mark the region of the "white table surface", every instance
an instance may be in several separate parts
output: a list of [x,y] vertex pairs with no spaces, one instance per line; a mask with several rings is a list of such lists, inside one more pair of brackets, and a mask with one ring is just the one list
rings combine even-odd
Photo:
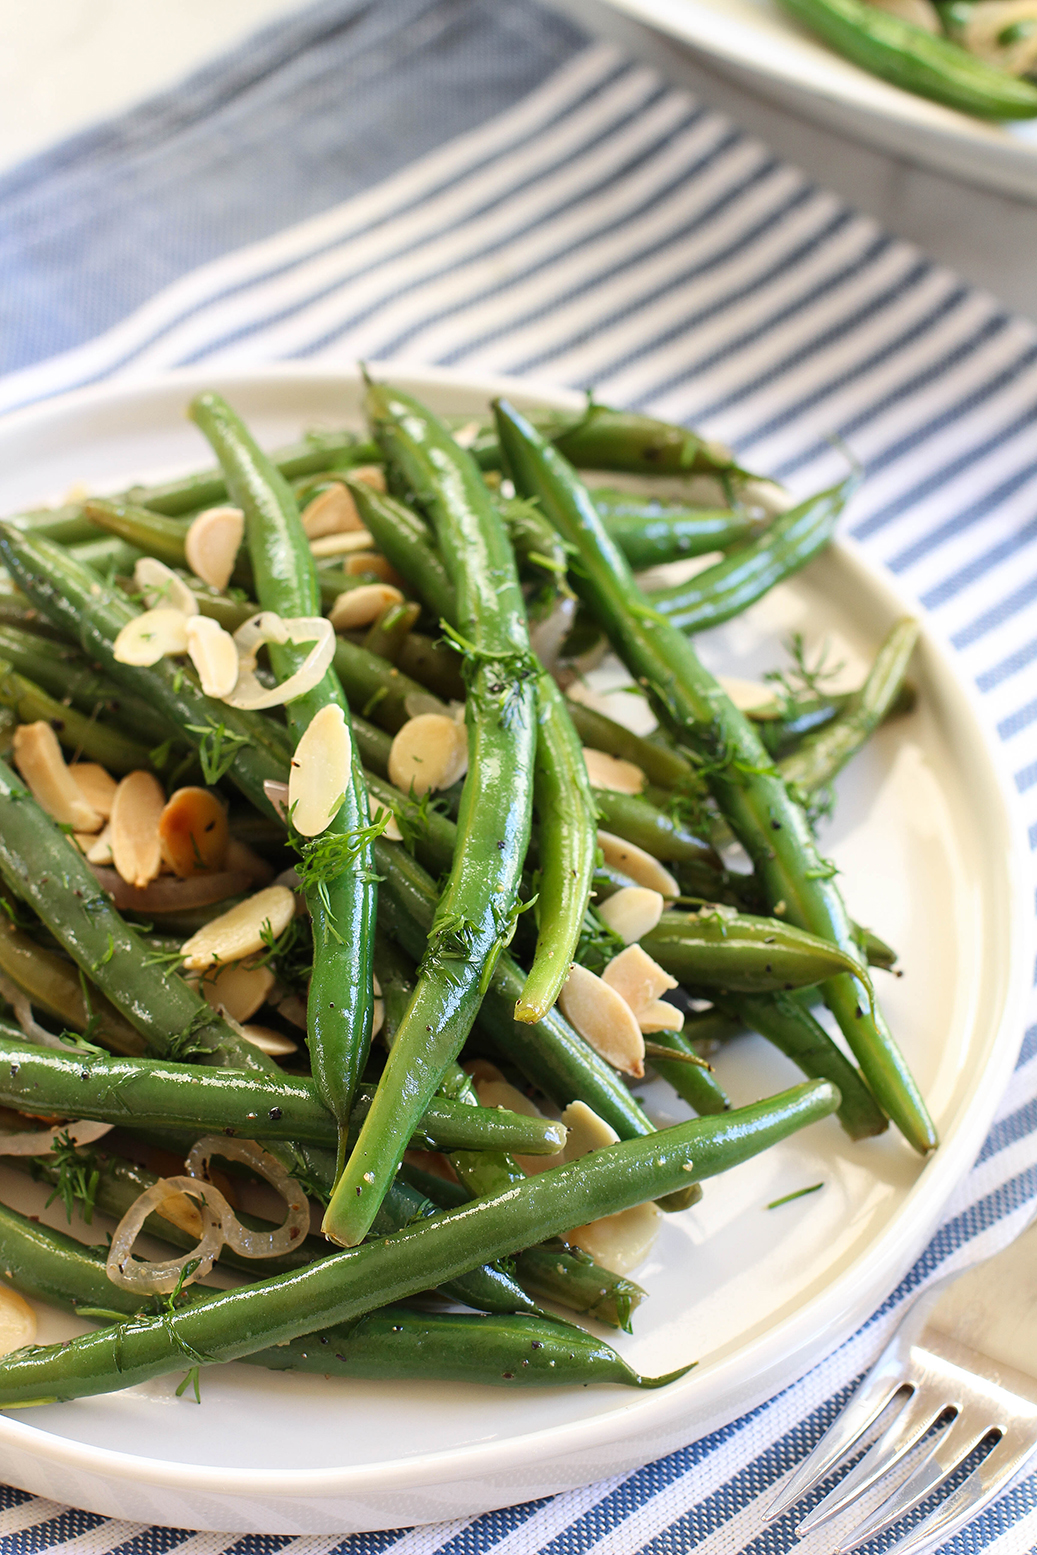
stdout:
[[[1020,312],[1037,319],[1037,205],[975,188],[845,139],[725,79],[691,51],[614,12],[600,0],[550,0],[593,32],[612,38],[769,143],[775,151],[879,221],[888,230],[912,242]],[[0,172],[64,136],[163,88],[275,17],[302,8],[307,0],[44,0],[8,0],[0,9]]]

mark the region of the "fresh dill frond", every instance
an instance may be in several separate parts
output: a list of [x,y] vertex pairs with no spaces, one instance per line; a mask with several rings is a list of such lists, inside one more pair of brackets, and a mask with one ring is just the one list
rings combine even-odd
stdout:
[[215,724],[211,720],[205,725],[185,725],[188,731],[202,736],[197,752],[206,785],[212,787],[229,771],[240,748],[249,744],[248,736],[228,730],[224,723]]
[[71,1224],[74,1209],[78,1206],[85,1222],[90,1225],[96,1205],[96,1196],[100,1181],[100,1169],[96,1152],[78,1147],[66,1130],[53,1141],[51,1155],[44,1158],[47,1165],[56,1172],[56,1180],[45,1207],[59,1199],[64,1206],[68,1220]]

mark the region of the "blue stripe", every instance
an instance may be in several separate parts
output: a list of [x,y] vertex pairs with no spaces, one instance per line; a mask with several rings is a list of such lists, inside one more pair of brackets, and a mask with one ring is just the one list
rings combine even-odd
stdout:
[[1002,740],[1007,740],[1028,727],[1037,719],[1037,700],[1031,702],[1008,717],[1000,721],[997,726],[997,731]]
[[1006,658],[976,678],[976,685],[981,692],[986,693],[994,689],[1005,680],[1018,673],[1037,657],[1037,639],[1014,651]]
[[0,1552],[4,1555],[41,1555],[52,1545],[80,1537],[104,1523],[107,1519],[100,1515],[72,1508],[66,1508],[56,1515],[13,1534],[4,1536],[0,1541]]
[[951,641],[956,648],[963,649],[971,646],[990,631],[1003,624],[1021,611],[1037,597],[1037,578],[1031,578],[1012,593],[984,612],[972,622],[952,634]]
[[[921,595],[922,603],[933,610],[950,600],[964,588],[977,581],[1002,562],[1015,554],[1037,536],[1037,517],[997,545],[991,547],[944,580]],[[1026,466],[960,514],[961,530],[966,529],[979,519],[986,517],[1017,491],[1024,487],[1037,476],[1037,460]]]

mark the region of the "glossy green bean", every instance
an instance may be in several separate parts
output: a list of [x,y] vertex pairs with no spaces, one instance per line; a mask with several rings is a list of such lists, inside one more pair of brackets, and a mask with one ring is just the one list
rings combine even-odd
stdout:
[[352,494],[362,521],[371,534],[379,550],[397,570],[421,595],[436,619],[453,620],[455,608],[454,589],[430,528],[415,511],[390,495],[378,492],[365,482],[347,480],[346,484]]
[[121,1054],[139,1055],[145,1051],[144,1040],[106,997],[95,990],[90,993],[80,972],[73,962],[41,946],[28,934],[7,921],[0,925],[0,971],[13,980],[28,996],[33,1004],[60,1020],[69,1029],[82,1033],[89,1031],[91,1040]]
[[698,509],[679,502],[663,500],[641,492],[631,492],[592,487],[590,494],[608,532],[635,571],[729,548],[755,538],[769,522],[738,508]]
[[690,987],[710,986],[747,993],[760,993],[820,983],[845,970],[853,971],[859,964],[855,955],[817,936],[776,919],[742,914],[729,907],[711,906],[692,913],[664,912],[657,926],[641,939],[642,948],[682,983]]
[[[346,431],[313,431],[295,443],[274,451],[268,456],[282,476],[289,480],[370,461],[378,456],[378,450]],[[165,483],[131,488],[125,495],[127,500],[162,514],[174,516],[197,511],[226,501],[228,493],[222,468],[196,473]]]
[[133,1385],[185,1366],[230,1360],[287,1341],[407,1297],[464,1271],[481,1259],[502,1257],[519,1247],[557,1235],[575,1222],[583,1224],[730,1168],[836,1109],[838,1091],[826,1082],[811,1082],[718,1118],[696,1119],[641,1140],[620,1141],[559,1170],[541,1173],[506,1192],[420,1222],[379,1241],[347,1249],[296,1272],[223,1292],[200,1305],[102,1330],[59,1345],[23,1350],[0,1360],[0,1407],[9,1407],[91,1395]]
[[10,662],[14,669],[35,683],[52,696],[91,716],[98,712],[156,746],[168,737],[168,724],[145,699],[125,692],[106,677],[95,671],[75,647],[12,624],[0,624],[0,657]]
[[583,703],[570,698],[570,716],[579,735],[586,746],[629,761],[640,767],[651,783],[666,789],[672,789],[696,781],[696,774],[692,763],[678,751],[639,736],[624,726]]
[[16,713],[21,723],[46,722],[53,728],[63,746],[74,754],[76,759],[86,758],[100,763],[113,773],[122,775],[134,770],[151,768],[149,750],[109,724],[87,716],[49,695],[45,690],[14,670],[6,659],[0,658],[0,704]]
[[[677,1059],[671,1061],[654,1054],[649,1060],[652,1068],[663,1079],[700,1115],[718,1114],[729,1109],[732,1103],[714,1074],[707,1069]],[[651,1039],[657,1046],[669,1049],[679,1055],[695,1054],[695,1050],[683,1032],[664,1031],[652,1033]]]
[[[687,428],[639,413],[598,405],[590,397],[582,411],[533,413],[532,419],[538,431],[578,468],[649,475],[680,475],[738,472],[730,451]],[[472,443],[472,454],[483,469],[495,469],[501,466],[501,452],[497,437],[489,427]]]
[[[852,957],[859,956],[848,915],[834,882],[835,866],[822,859],[803,809],[795,802],[754,730],[698,659],[687,637],[645,602],[625,562],[608,537],[584,487],[567,464],[512,407],[497,404],[498,425],[515,485],[526,495],[535,496],[564,537],[579,548],[582,566],[574,581],[633,675],[643,684],[664,724],[696,753],[713,799],[750,857],[773,912],[833,943]],[[826,999],[877,1100],[915,1148],[926,1154],[938,1140],[918,1087],[862,977],[846,973],[826,983]]]

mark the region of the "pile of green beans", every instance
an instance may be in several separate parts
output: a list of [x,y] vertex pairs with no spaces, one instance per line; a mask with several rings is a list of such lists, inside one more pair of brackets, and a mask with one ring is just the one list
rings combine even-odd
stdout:
[[[10,921],[0,935],[0,1129],[82,1118],[115,1127],[101,1147],[56,1144],[22,1163],[67,1209],[119,1219],[202,1136],[255,1140],[323,1206],[322,1233],[258,1264],[225,1245],[219,1261],[254,1278],[230,1292],[191,1283],[150,1302],[112,1282],[99,1251],[0,1206],[0,1267],[18,1290],[103,1325],[66,1344],[0,1358],[0,1408],[104,1392],[187,1366],[243,1358],[270,1369],[536,1385],[661,1385],[540,1302],[626,1330],[646,1292],[582,1251],[571,1230],[652,1200],[670,1213],[693,1206],[701,1183],[823,1117],[835,1116],[852,1141],[881,1132],[892,1118],[919,1151],[936,1144],[923,1102],[880,1015],[868,965],[892,966],[895,952],[851,922],[823,866],[804,810],[904,697],[917,624],[897,623],[860,689],[829,697],[813,683],[749,722],[733,708],[695,654],[688,635],[733,616],[808,562],[828,542],[850,489],[847,482],[770,518],[753,501],[734,455],[686,429],[592,403],[533,422],[501,404],[469,447],[413,396],[368,383],[369,439],[325,433],[268,456],[218,394],[201,394],[189,408],[220,469],[0,524],[11,602],[0,623],[0,704],[16,722],[55,729],[69,762],[91,759],[117,779],[130,772],[157,773],[168,792],[206,783],[230,808],[238,896],[165,914],[159,907],[143,929],[118,910],[68,832],[0,761],[0,880]],[[202,613],[232,632],[259,609],[284,618],[320,616],[341,595],[381,575],[359,560],[357,573],[316,560],[299,510],[317,494],[339,489],[405,594],[362,630],[338,636],[331,663],[315,686],[270,711],[242,711],[206,694],[189,659],[130,664],[115,650],[140,607],[131,576],[137,557],[154,556],[180,574]],[[600,972],[624,949],[605,905],[639,870],[670,870],[683,892],[639,938],[640,950],[683,990],[684,1030],[648,1030],[648,1068],[699,1116],[657,1129],[646,1104],[560,1008],[574,962]],[[305,1046],[277,1062],[220,1004],[219,984],[180,976],[181,940],[242,896],[241,879],[303,881],[289,926],[249,955],[269,971],[259,1015],[284,1038],[305,1022]],[[642,738],[564,692],[532,651],[527,626],[578,599],[594,631],[605,634],[659,714],[660,731]],[[312,841],[297,834],[279,796],[313,717],[340,708],[350,754],[326,833]],[[465,776],[440,796],[395,787],[393,738],[417,715],[464,703]],[[733,1108],[705,1052],[741,1030],[759,1031],[807,1077],[792,1089]],[[195,579],[187,565],[189,527],[200,510],[232,502],[244,515],[244,541],[225,592]],[[713,551],[725,554],[690,583],[644,597],[629,571]],[[729,506],[706,508],[651,494],[652,474],[713,476]],[[644,777],[640,794],[591,785],[585,748],[632,762]],[[582,1103],[616,1142],[568,1160],[570,1134],[558,1114]],[[261,673],[272,686],[294,674],[310,650],[271,643]],[[644,495],[598,486],[589,493],[573,466],[645,477]],[[513,1087],[507,1107],[480,1105],[480,1062]],[[176,1249],[195,1245],[159,1207],[145,1230]],[[844,1029],[849,1059],[810,1012],[823,997]],[[748,851],[752,873],[733,873],[716,850],[734,835]],[[631,862],[605,866],[599,830],[621,839]],[[388,491],[375,490],[358,465],[383,466]]]

